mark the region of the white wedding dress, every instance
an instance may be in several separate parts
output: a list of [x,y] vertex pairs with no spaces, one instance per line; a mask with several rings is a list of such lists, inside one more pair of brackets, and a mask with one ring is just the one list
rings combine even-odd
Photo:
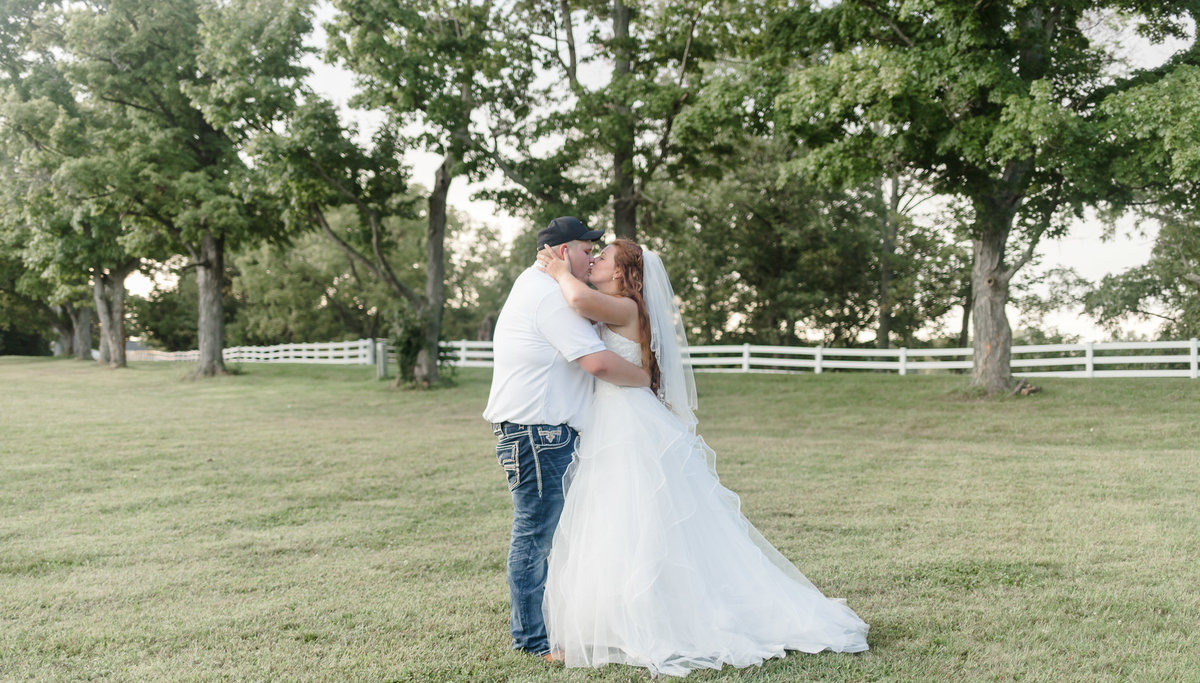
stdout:
[[[786,650],[856,652],[866,650],[868,625],[843,603],[824,596],[746,520],[740,511],[739,497],[718,482],[712,449],[648,389],[619,387],[597,380],[594,401],[575,459],[566,473],[567,495],[553,543],[543,607],[552,652],[562,657],[567,667],[596,667],[614,662],[648,668],[652,674],[682,676],[697,668],[744,667],[784,655]],[[640,365],[640,345],[604,328],[602,336],[609,349]]]

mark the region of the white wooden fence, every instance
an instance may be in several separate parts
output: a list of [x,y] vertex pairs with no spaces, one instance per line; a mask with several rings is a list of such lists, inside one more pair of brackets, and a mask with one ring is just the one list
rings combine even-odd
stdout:
[[[690,363],[697,372],[822,372],[826,370],[866,370],[896,372],[901,375],[942,370],[970,370],[974,351],[968,348],[922,349],[887,349],[743,345],[690,346]],[[1017,376],[1035,375],[1047,377],[1200,377],[1200,346],[1196,339],[1176,342],[1120,342],[1013,346],[1011,366]],[[443,343],[454,364],[461,367],[491,367],[491,342],[464,341]]]
[[[375,363],[376,343],[368,338],[353,341],[339,342],[282,344],[271,346],[249,346],[231,347],[223,349],[223,357],[226,362],[279,362],[362,365]],[[149,350],[127,351],[127,361],[198,361],[198,351],[166,352]]]
[[[822,372],[826,370],[861,370],[895,372],[901,375],[950,370],[969,370],[972,366],[973,349],[885,349],[740,345],[691,346],[690,362],[697,372]],[[1013,346],[1011,365],[1016,376],[1052,377],[1200,377],[1200,346],[1195,338],[1187,341],[1151,342],[1118,342]],[[283,362],[375,365],[385,370],[387,361],[394,362],[395,349],[384,341],[363,339],[359,341],[228,348],[223,351],[226,362]],[[492,342],[459,340],[442,344],[449,362],[456,367],[492,367]],[[129,360],[197,361],[197,352],[130,351]]]

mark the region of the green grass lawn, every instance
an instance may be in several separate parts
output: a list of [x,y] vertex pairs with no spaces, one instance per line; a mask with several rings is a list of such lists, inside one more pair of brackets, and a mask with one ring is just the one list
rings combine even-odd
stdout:
[[[115,372],[73,360],[0,358],[0,680],[644,680],[644,671],[626,667],[571,672],[509,651],[504,568],[511,506],[489,428],[480,417],[491,372],[461,371],[456,387],[432,392],[390,390],[367,368],[245,364],[240,375],[198,382],[185,380],[187,365],[143,363]],[[1198,680],[1200,672],[1200,382],[1185,380],[1044,380],[1045,391],[1029,398],[986,402],[965,399],[962,376],[825,375],[700,375],[701,431],[717,452],[722,482],[741,495],[744,513],[826,594],[843,597],[871,626],[868,653],[795,655],[756,668],[692,674],[696,681]]]

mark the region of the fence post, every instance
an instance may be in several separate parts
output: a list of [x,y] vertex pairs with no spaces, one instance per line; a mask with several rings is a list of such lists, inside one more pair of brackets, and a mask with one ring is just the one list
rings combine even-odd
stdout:
[[467,359],[467,340],[463,339],[459,341],[459,366],[465,366]]
[[900,347],[899,352],[899,375],[903,376],[907,374],[907,347]]
[[375,340],[375,346],[376,350],[375,355],[375,362],[377,378],[378,380],[386,379],[388,371],[387,368],[388,361],[387,356],[387,340]]
[[1094,377],[1094,342],[1090,341],[1086,343],[1086,376],[1090,378]]
[[822,374],[823,345],[819,345],[816,348],[815,357],[814,374]]
[[376,363],[375,342],[370,339],[363,339],[360,343],[360,359],[362,356],[362,352],[365,351],[367,365],[373,365]]
[[748,343],[743,344],[742,361],[742,372],[749,372],[750,368],[750,344]]
[[1196,338],[1192,338],[1190,341],[1190,374],[1192,379],[1200,378],[1200,354],[1200,344]]

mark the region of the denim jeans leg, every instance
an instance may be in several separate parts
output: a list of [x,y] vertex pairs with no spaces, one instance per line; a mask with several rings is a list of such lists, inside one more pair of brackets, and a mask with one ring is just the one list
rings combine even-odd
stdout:
[[[531,425],[520,427],[525,432],[518,440],[516,467],[508,470],[514,509],[511,542],[507,565],[511,610],[510,627],[513,638],[512,648],[543,655],[549,648],[542,612],[542,603],[551,543],[563,506],[564,498],[562,478],[573,455],[577,434],[566,425]],[[512,434],[501,435],[501,444],[511,444]]]

